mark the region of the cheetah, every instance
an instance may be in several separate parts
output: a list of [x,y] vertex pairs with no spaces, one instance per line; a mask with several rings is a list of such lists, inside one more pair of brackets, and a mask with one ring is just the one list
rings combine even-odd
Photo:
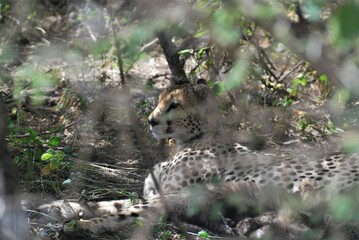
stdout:
[[[303,192],[303,187],[307,182],[312,183],[308,195],[318,195],[322,199],[329,199],[346,189],[350,189],[359,182],[359,159],[357,154],[347,155],[340,153],[334,154],[324,158],[312,159],[308,156],[297,154],[290,155],[286,152],[264,153],[253,151],[238,143],[234,143],[228,134],[223,134],[221,123],[221,118],[216,97],[211,88],[204,84],[184,84],[171,87],[163,91],[159,97],[158,104],[147,119],[151,132],[156,139],[173,139],[177,146],[177,152],[167,161],[156,164],[151,174],[145,179],[143,196],[145,200],[135,205],[126,200],[95,203],[66,203],[62,200],[41,206],[40,210],[64,221],[82,217],[77,223],[81,228],[97,234],[110,231],[116,231],[141,217],[145,217],[154,212],[163,213],[168,210],[176,213],[179,218],[187,220],[200,219],[200,223],[210,225],[208,218],[208,210],[213,202],[223,202],[228,196],[238,195],[249,202],[267,199],[269,194],[261,195],[262,189],[271,189],[270,186],[275,186],[293,194]],[[203,209],[189,217],[187,210],[194,202],[200,202]],[[274,207],[266,206],[267,210]]]

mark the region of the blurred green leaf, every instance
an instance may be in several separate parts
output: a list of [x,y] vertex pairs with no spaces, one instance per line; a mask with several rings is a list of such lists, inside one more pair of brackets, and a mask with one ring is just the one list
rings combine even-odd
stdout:
[[292,84],[296,86],[300,85],[305,86],[307,85],[307,79],[304,77],[299,77],[301,78],[294,79],[292,82]]
[[45,152],[47,153],[51,153],[49,154],[55,155],[56,153],[56,151],[52,149],[49,149]]
[[13,159],[13,161],[16,165],[20,164],[21,158],[19,156],[15,156]]
[[203,239],[210,237],[209,236],[209,235],[206,231],[202,230],[198,232],[199,237]]
[[348,1],[344,1],[344,2],[339,9],[337,13],[336,20],[338,21],[339,29],[339,33],[340,37],[344,38],[349,39],[357,38],[359,33],[359,9],[358,2],[356,1],[350,0]]
[[201,48],[198,52],[198,55],[197,56],[199,59],[202,58],[203,53],[207,51],[209,48],[210,47],[203,47],[205,48]]
[[150,90],[154,89],[153,88],[153,85],[154,83],[152,79],[148,79],[145,84],[145,89]]
[[23,144],[29,144],[31,141],[30,137],[26,137],[22,139],[19,141]]
[[353,219],[355,213],[354,208],[355,210],[356,200],[347,196],[339,196],[339,197],[330,201],[330,208],[333,215],[336,219],[337,220],[347,221]]
[[219,8],[214,12],[212,22],[212,33],[215,38],[216,38],[217,42],[224,46],[232,44],[239,41],[240,37],[240,34],[238,26],[236,26],[238,21],[240,17],[240,15],[239,11],[237,12],[230,12],[225,9],[221,8]]
[[193,36],[195,38],[199,38],[203,36],[208,34],[209,33],[207,29],[205,29],[202,25],[196,32]]
[[359,138],[359,133],[358,133],[354,131],[349,131],[345,134],[343,146],[343,150],[347,153],[353,154],[354,153],[359,153],[359,144],[358,146]]
[[339,89],[341,90],[337,90],[335,96],[339,103],[345,104],[348,100],[350,98],[350,94],[349,90],[345,89]]
[[23,152],[23,157],[27,159],[32,159],[32,153],[29,149],[25,149]]
[[329,81],[328,80],[327,75],[323,74],[321,76],[320,74],[319,80],[325,82]]
[[217,96],[221,96],[222,95],[224,90],[223,83],[222,81],[218,81],[214,83],[212,87],[212,89]]
[[307,0],[303,2],[303,5],[310,21],[316,21],[320,20],[321,12],[321,8],[323,7],[323,3],[326,3],[320,0]]
[[56,136],[52,136],[49,140],[49,145],[55,147],[59,146],[60,144],[61,138]]
[[102,39],[102,40],[97,42],[93,42],[91,41],[88,46],[91,53],[95,55],[100,56],[101,54],[105,54],[110,51],[111,47],[112,49],[113,44],[110,40],[109,38],[105,38],[107,39]]
[[42,153],[43,155],[43,150],[41,148],[37,148],[35,152],[35,159],[41,159]]
[[179,51],[178,50],[178,54],[181,55],[191,55],[195,52],[194,51],[193,49],[187,49]]
[[244,52],[243,52],[240,59],[235,63],[234,67],[233,67],[228,75],[228,79],[225,79],[227,80],[223,82],[223,90],[228,91],[239,86],[244,80],[246,76],[249,63],[249,55]]
[[0,45],[0,63],[5,64],[3,63],[8,63],[14,60],[16,57],[18,53],[18,52],[15,47],[10,45],[4,44],[5,45]]
[[7,13],[10,8],[9,1],[1,1],[1,13],[3,14]]
[[58,168],[60,165],[60,161],[55,155],[50,161],[50,169],[53,170],[58,169]]
[[42,153],[41,160],[44,161],[49,160],[54,157],[54,155],[50,153],[44,153],[43,155]]
[[38,136],[36,131],[32,129],[28,129],[29,135],[30,133],[30,138],[31,140],[35,140],[37,137]]
[[58,157],[59,161],[62,161],[65,157],[65,152],[61,151],[57,151],[57,159]]
[[47,74],[43,71],[38,69],[34,66],[27,65],[29,66],[19,67],[15,73],[14,84],[14,95],[17,100],[23,100],[23,95],[22,90],[26,88],[31,88],[34,90],[34,94],[31,100],[36,104],[40,104],[42,101],[43,92],[42,94],[43,89],[53,86],[54,82],[52,78]]
[[73,150],[71,146],[65,146],[63,149],[65,153],[69,154],[73,152]]

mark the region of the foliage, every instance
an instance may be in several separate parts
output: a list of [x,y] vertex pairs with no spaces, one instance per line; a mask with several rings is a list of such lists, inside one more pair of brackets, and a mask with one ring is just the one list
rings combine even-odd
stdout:
[[210,236],[209,235],[206,231],[202,230],[199,232],[198,233],[198,239],[206,239]]
[[[72,156],[72,149],[70,146],[60,147],[61,137],[50,134],[42,134],[31,128],[23,128],[10,120],[9,125],[9,147],[15,151],[19,150],[20,154],[14,157],[14,161],[20,168],[30,172],[34,171],[33,166],[42,168],[42,174],[46,176],[52,171],[70,167],[71,165],[67,158],[68,156]],[[19,133],[28,132],[24,134]],[[47,151],[43,150],[47,148]],[[55,151],[54,148],[58,148]],[[43,163],[46,163],[45,167]]]

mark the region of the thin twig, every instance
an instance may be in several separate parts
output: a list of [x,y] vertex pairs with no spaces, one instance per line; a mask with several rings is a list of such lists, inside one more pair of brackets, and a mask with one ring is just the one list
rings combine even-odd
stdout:
[[291,70],[281,76],[278,80],[278,82],[281,82],[282,81],[288,76],[292,73],[298,68],[306,61],[302,60],[296,64]]
[[[279,79],[281,79],[281,77],[287,69],[290,63],[291,58],[292,60],[292,55],[288,56],[287,55],[286,60],[285,67],[283,68],[279,74]],[[281,80],[278,80],[278,84],[280,81]]]
[[189,81],[184,70],[184,62],[181,62],[179,56],[177,47],[176,47],[168,33],[164,31],[159,31],[156,35],[159,40],[160,45],[166,58],[169,67],[173,76],[172,80],[172,84],[175,85],[179,85],[185,83],[189,83]]
[[[275,66],[270,60],[263,48],[260,47],[257,43],[253,42],[251,42],[253,44],[256,49],[258,53],[259,60],[261,64],[267,73],[277,80],[278,78],[275,74],[271,69],[277,70]],[[245,32],[242,32],[243,35],[247,42],[250,42],[249,38]],[[270,67],[268,67],[269,64]],[[268,65],[267,64],[268,62]]]
[[58,221],[60,220],[49,215],[42,212],[28,209],[25,210],[25,211],[30,213],[34,213],[42,215],[47,217],[53,220]]
[[85,24],[85,26],[90,36],[94,42],[97,42],[97,38],[96,37],[91,29],[91,27],[87,24]]
[[141,48],[134,60],[133,60],[127,69],[128,69],[127,71],[131,69],[132,69],[133,66],[137,61],[141,55],[147,48],[151,46],[159,40],[157,38],[155,39],[141,47]]
[[[277,80],[278,78],[275,74],[271,69],[272,68],[268,67],[269,64],[274,69],[275,69],[272,64],[265,52],[261,47],[257,46],[256,46],[258,53],[259,59],[261,64],[267,72],[268,73],[275,79]],[[268,63],[268,66],[266,63],[267,61]]]
[[[130,170],[132,168],[123,169],[119,169],[117,166],[108,164],[95,163],[91,163],[77,158],[69,157],[70,160],[86,165],[102,170],[107,173],[111,173],[111,171],[115,172],[119,172],[121,173],[117,175],[120,176],[126,175],[124,176],[132,175],[141,178],[142,176],[135,173],[132,173],[127,170]],[[116,175],[118,174],[113,174]]]
[[149,47],[158,42],[158,38],[157,38],[155,39],[154,39],[148,43],[144,45],[141,47],[140,52],[143,52],[144,51]]

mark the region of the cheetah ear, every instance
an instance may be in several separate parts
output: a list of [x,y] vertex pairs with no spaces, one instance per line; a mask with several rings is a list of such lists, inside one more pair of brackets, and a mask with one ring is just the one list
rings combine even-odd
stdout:
[[172,76],[170,80],[170,86],[177,86],[187,84],[189,83],[188,79],[185,79],[174,76]]
[[198,84],[194,86],[194,91],[195,95],[197,98],[198,102],[202,102],[207,100],[206,99],[212,95],[212,90],[205,84]]
[[202,84],[206,85],[207,83],[207,81],[205,79],[201,78],[197,80],[197,84],[199,85]]

